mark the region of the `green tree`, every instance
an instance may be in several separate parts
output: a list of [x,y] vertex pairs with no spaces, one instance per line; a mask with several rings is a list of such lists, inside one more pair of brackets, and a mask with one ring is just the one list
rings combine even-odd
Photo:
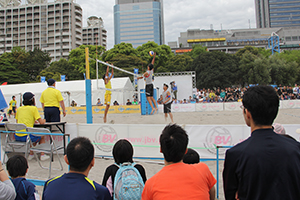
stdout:
[[34,48],[33,52],[32,50],[30,50],[28,51],[29,55],[25,61],[25,64],[23,68],[22,67],[22,71],[28,74],[28,82],[34,82],[37,80],[37,76],[39,75],[42,70],[48,67],[51,60],[50,55],[50,54],[45,51],[40,50],[39,48]]
[[[85,73],[86,71],[85,52],[85,48],[88,47],[89,49],[89,53],[90,77],[92,78],[96,78],[96,56],[97,54],[97,59],[100,60],[101,55],[105,50],[106,49],[102,46],[90,45],[81,45],[81,46],[77,48],[72,50],[69,55],[69,64],[70,64],[81,74]],[[101,68],[99,64],[99,74],[102,74],[106,69]]]
[[119,54],[131,56],[136,56],[137,54],[137,50],[134,48],[133,48],[132,44],[128,43],[121,43],[119,44],[115,44],[113,48],[103,53],[102,58],[103,61],[109,61],[115,56]]
[[237,79],[238,59],[235,55],[227,54],[223,52],[214,51],[212,52],[202,52],[193,62],[190,69],[196,71],[197,83],[197,88],[210,88],[219,87],[223,88],[231,86],[235,84]]
[[0,77],[0,84],[4,83],[2,82],[6,82],[9,84],[15,84],[22,83],[26,83],[27,79],[27,74],[18,69],[17,64],[15,61],[15,59],[12,55],[11,53],[4,53],[0,58],[0,72],[1,70]]
[[[40,80],[40,76],[45,76],[48,78],[52,78],[55,76],[55,77],[58,75],[66,75],[66,80],[80,80],[84,78],[84,77],[79,71],[75,69],[76,68],[65,59],[64,60],[63,58],[58,61],[55,61],[50,64],[50,67],[47,68],[41,71],[41,72],[39,77],[38,75],[38,81]],[[60,80],[60,76],[59,79],[55,79],[54,77],[55,80]],[[53,77],[49,77],[51,76],[51,72]],[[44,74],[47,72],[47,75]]]
[[170,58],[167,63],[165,69],[166,67],[165,72],[176,72],[187,71],[191,66],[193,62],[193,58],[190,56],[186,54],[182,54],[184,55],[176,55]]
[[136,48],[137,52],[138,57],[139,57],[148,63],[152,63],[151,62],[153,58],[149,55],[149,51],[153,51],[156,52],[155,64],[154,65],[155,72],[163,72],[165,71],[165,67],[169,59],[173,57],[174,55],[172,52],[170,47],[166,45],[159,45],[152,41],[151,43],[150,41]]
[[245,51],[247,52],[243,53],[241,59],[239,63],[240,74],[241,80],[240,84],[244,85],[251,84],[268,84],[271,82],[271,78],[270,73],[271,69],[268,62],[267,58],[263,57],[258,54],[257,53],[258,56],[254,55],[249,51]]
[[259,49],[255,47],[251,46],[245,46],[245,47],[237,51],[236,56],[238,56],[240,58],[244,55],[242,54],[249,53],[250,53],[256,56],[259,55]]
[[198,57],[201,53],[203,53],[207,51],[207,47],[205,47],[201,45],[197,44],[199,45],[193,45],[192,50],[192,51],[185,53],[190,56],[194,59]]

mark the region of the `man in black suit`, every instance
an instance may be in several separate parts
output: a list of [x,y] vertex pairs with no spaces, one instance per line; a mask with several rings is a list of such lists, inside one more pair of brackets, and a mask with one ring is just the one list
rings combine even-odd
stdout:
[[273,131],[272,126],[273,122],[277,115],[279,106],[279,98],[275,90],[269,86],[256,86],[248,89],[245,93],[243,99],[243,106],[241,106],[246,124],[251,128],[251,136],[243,142],[227,150],[224,164],[223,179],[224,191],[226,200],[236,199],[245,200],[265,200],[300,199],[300,143],[277,134]]

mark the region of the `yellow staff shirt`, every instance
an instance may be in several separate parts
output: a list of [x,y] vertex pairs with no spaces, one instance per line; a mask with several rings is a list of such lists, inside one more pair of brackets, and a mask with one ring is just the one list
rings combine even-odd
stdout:
[[9,103],[9,105],[13,106],[11,107],[16,107],[17,103],[17,101],[15,100],[11,100]]
[[[37,107],[33,106],[30,106],[26,105],[28,106],[22,106],[19,108],[18,109],[16,115],[16,119],[18,120],[18,124],[19,123],[25,124],[28,127],[33,127],[36,120],[37,120],[40,118],[41,118],[39,113]],[[20,134],[16,133],[17,136],[22,137],[28,135],[26,134]],[[20,130],[20,132],[26,132],[26,130]]]
[[44,107],[60,107],[60,101],[63,101],[63,96],[62,98],[61,92],[53,87],[48,87],[47,89],[43,91],[39,102],[44,103]]

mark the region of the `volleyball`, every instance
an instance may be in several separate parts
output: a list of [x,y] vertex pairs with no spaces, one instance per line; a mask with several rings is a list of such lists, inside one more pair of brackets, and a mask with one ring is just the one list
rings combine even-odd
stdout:
[[149,55],[152,56],[154,55],[154,52],[153,51],[149,51]]

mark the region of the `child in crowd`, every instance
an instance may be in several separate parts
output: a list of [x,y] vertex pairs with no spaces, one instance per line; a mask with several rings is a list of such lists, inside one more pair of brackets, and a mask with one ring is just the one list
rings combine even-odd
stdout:
[[188,148],[188,150],[186,154],[185,154],[183,158],[183,162],[187,164],[195,164],[200,162],[200,157],[198,153],[194,150],[190,148]]
[[[103,178],[102,185],[106,187],[107,187],[113,197],[113,195],[114,181],[115,177],[120,165],[127,162],[133,163],[133,148],[130,142],[124,139],[120,139],[122,140],[117,141],[113,148],[113,151],[112,151],[115,163],[115,164],[110,165],[106,170]],[[138,164],[134,165],[134,166],[139,172],[144,182],[145,183],[147,179],[146,178],[145,170],[142,165]]]
[[6,167],[9,174],[15,187],[17,195],[15,199],[16,200],[33,200],[40,199],[40,198],[36,191],[35,186],[34,184],[26,180],[25,176],[28,171],[28,165],[27,161],[25,157],[21,155],[13,155],[8,161]]
[[[35,100],[34,96],[35,95],[30,92],[26,92],[23,96],[23,105],[25,106],[21,106],[18,110],[16,115],[16,119],[17,123],[21,123],[26,125],[28,127],[33,127],[35,122],[36,121],[37,121],[41,124],[45,124],[45,120],[41,118],[37,108],[35,105]],[[30,133],[30,138],[34,145],[37,143],[41,144],[46,142],[44,136],[40,137],[41,136],[35,136],[31,134]],[[27,134],[25,133],[20,133],[16,132],[15,137],[16,141],[26,142],[27,138]],[[50,157],[42,152],[40,160],[44,161],[45,160],[49,159]],[[34,158],[33,152],[31,150],[29,155],[28,160],[30,160]],[[19,132],[26,132],[26,130],[22,130]]]

